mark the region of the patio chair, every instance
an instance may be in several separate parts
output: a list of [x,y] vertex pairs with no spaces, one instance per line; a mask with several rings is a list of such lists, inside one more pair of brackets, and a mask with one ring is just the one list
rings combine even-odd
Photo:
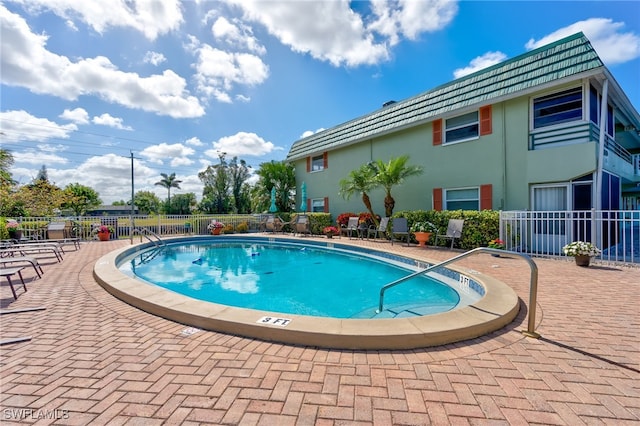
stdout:
[[20,256],[14,256],[10,257],[4,257],[0,259],[0,263],[6,268],[9,264],[13,264],[28,263],[33,267],[38,277],[42,278],[43,271],[41,266],[38,261],[36,257]]
[[385,217],[381,219],[381,220],[378,227],[376,228],[369,228],[367,232],[367,238],[368,240],[372,234],[375,240],[378,238],[378,234],[381,234],[386,237],[387,228],[389,223],[389,217]]
[[17,274],[22,284],[25,293],[27,289],[21,272],[24,266],[17,266],[19,267],[7,268],[0,268],[0,276],[6,277],[12,292],[15,301],[18,297],[13,284],[11,280],[11,276]]
[[350,239],[354,234],[355,232],[356,238],[359,234],[359,217],[355,216],[357,217],[349,217],[347,227],[345,228],[346,232]]
[[398,240],[401,240],[405,238],[407,242],[407,246],[409,246],[410,235],[408,227],[407,218],[395,218],[392,220],[391,241],[392,245],[397,236],[399,237]]
[[294,222],[295,226],[294,233],[299,234],[305,235],[306,234],[311,234],[310,227],[310,223],[309,216],[305,215],[297,215]]
[[435,244],[437,247],[439,238],[444,239],[451,239],[451,249],[453,247],[455,240],[460,238],[463,228],[464,220],[460,219],[450,219],[447,227],[446,234],[440,235],[436,234]]

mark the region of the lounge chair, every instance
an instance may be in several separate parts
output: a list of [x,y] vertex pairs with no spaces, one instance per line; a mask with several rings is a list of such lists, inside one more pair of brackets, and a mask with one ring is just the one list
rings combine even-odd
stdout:
[[436,234],[435,243],[434,243],[437,247],[439,238],[444,239],[451,239],[451,249],[453,247],[455,240],[460,238],[462,233],[463,228],[464,220],[458,219],[450,219],[447,227],[446,234],[440,235]]
[[25,292],[28,291],[21,273],[22,269],[24,269],[24,266],[17,266],[19,267],[7,268],[0,268],[0,276],[6,277],[11,289],[14,299],[17,300],[17,294],[14,287],[13,283],[10,277],[16,274],[18,275],[22,283]]
[[63,253],[60,248],[52,243],[48,244],[42,244],[32,243],[34,244],[14,245],[7,248],[0,249],[0,257],[13,257],[17,254],[24,256],[28,254],[39,254],[48,252],[53,254],[56,258],[59,263],[63,260]]
[[305,215],[297,215],[294,223],[295,227],[294,231],[296,234],[300,234],[304,235],[307,234],[311,235],[310,227],[310,223],[309,216]]
[[14,264],[27,263],[31,264],[39,278],[42,278],[43,271],[41,266],[38,261],[36,257],[20,256],[16,256],[12,257],[6,257],[0,258],[0,263],[5,267],[10,264]]
[[407,246],[409,246],[410,235],[408,227],[407,218],[395,218],[392,220],[391,241],[392,245],[397,236],[399,241],[406,238]]
[[387,228],[389,223],[389,217],[385,217],[381,219],[381,220],[378,227],[376,228],[369,228],[367,232],[367,239],[369,239],[372,234],[374,239],[378,238],[378,234],[381,234],[386,237]]
[[278,232],[282,232],[283,230],[284,225],[291,223],[289,222],[285,222],[279,217],[274,215],[268,217],[265,223],[265,231],[267,232],[271,232],[275,233]]

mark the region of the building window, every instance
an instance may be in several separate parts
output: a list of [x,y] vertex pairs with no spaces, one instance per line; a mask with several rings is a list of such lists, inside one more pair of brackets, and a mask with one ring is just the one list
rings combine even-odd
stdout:
[[445,139],[444,143],[449,143],[465,141],[479,138],[479,127],[478,110],[470,113],[454,117],[446,120],[445,123]]
[[325,212],[325,199],[323,198],[319,198],[317,199],[312,199],[311,202],[311,212],[317,213],[318,212]]
[[445,210],[480,210],[480,192],[478,187],[473,188],[451,189],[444,190],[444,204]]
[[583,103],[581,86],[573,89],[568,90],[533,99],[533,122],[534,128],[539,128],[568,122],[582,120],[583,115],[582,112]]
[[311,170],[313,172],[318,171],[322,171],[324,168],[324,156],[322,155],[318,155],[320,156],[316,156],[312,157],[312,161]]

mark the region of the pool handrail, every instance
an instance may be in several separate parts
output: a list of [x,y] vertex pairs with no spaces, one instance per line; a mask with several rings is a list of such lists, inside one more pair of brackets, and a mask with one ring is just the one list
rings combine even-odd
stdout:
[[[155,246],[164,246],[167,244],[156,233],[146,228],[135,228],[132,232],[132,238],[137,233],[141,238],[144,237]],[[154,236],[156,240],[151,239],[149,235]]]
[[383,311],[384,294],[386,290],[414,277],[428,272],[435,269],[449,264],[477,253],[485,253],[505,255],[512,255],[521,257],[529,264],[531,271],[530,280],[529,308],[527,329],[521,332],[527,337],[538,338],[541,336],[535,330],[535,320],[537,297],[538,267],[527,254],[485,247],[478,247],[442,262],[432,265],[391,282],[381,287],[380,292],[379,305],[377,314]]

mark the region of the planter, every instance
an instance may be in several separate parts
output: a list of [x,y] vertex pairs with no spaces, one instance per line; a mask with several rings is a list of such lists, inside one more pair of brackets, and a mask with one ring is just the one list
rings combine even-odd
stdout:
[[219,235],[221,233],[222,229],[223,228],[215,228],[211,229],[211,234],[214,235]]
[[98,232],[97,234],[100,241],[108,241],[110,238],[110,233],[108,232]]
[[428,232],[414,232],[415,237],[418,242],[418,246],[423,247],[424,247],[430,238],[430,237],[432,233]]
[[587,267],[589,266],[591,257],[587,255],[578,255],[576,256],[575,257],[576,266]]
[[325,236],[326,234],[327,238],[332,239],[334,235],[338,235],[334,233],[326,233]]
[[9,231],[9,238],[11,239],[20,240],[22,237],[22,230],[16,230],[14,231]]

